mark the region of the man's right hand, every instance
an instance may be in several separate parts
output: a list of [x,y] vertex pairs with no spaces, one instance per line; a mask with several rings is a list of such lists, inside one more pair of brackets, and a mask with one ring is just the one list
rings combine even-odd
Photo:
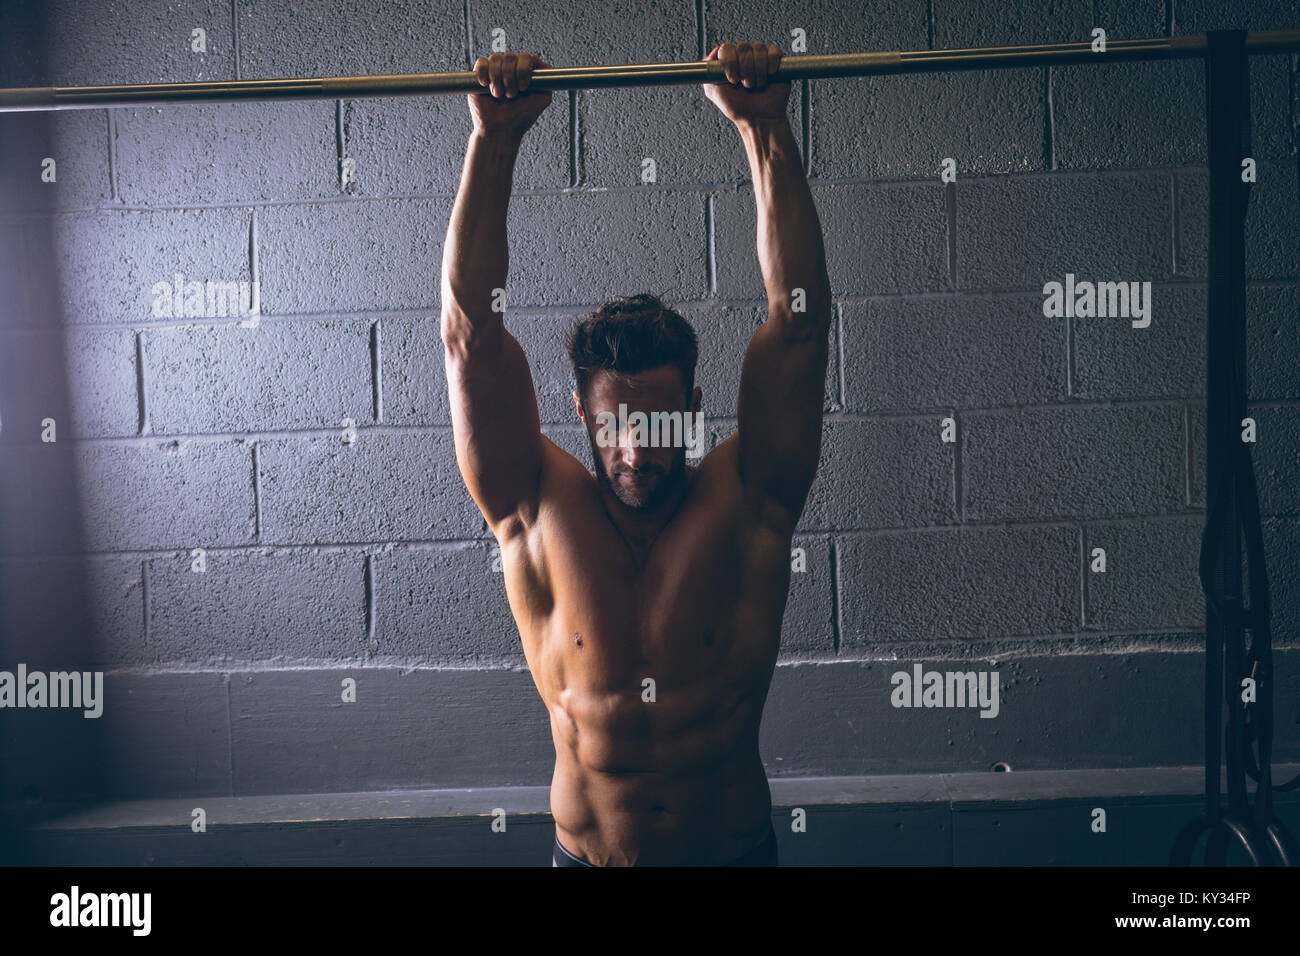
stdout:
[[474,63],[474,71],[481,86],[488,87],[490,95],[467,94],[476,132],[483,133],[510,132],[520,136],[531,127],[541,113],[551,103],[552,95],[549,91],[527,92],[535,68],[549,68],[549,64],[534,55],[507,53],[494,53],[488,58],[479,57]]

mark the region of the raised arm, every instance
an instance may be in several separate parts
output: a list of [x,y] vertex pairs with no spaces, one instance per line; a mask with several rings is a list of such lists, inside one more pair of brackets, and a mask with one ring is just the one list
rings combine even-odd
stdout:
[[508,270],[507,214],[515,163],[523,135],[552,99],[549,92],[526,93],[532,69],[548,65],[530,54],[497,54],[475,61],[480,83],[489,87],[491,96],[469,94],[468,99],[474,123],[444,246],[441,281],[441,327],[457,461],[468,490],[494,531],[511,517],[529,517],[536,504],[542,457],[542,440],[533,381],[520,343],[504,328],[502,306],[494,290],[504,289]]
[[768,302],[768,319],[752,336],[743,362],[738,405],[738,466],[746,493],[764,524],[783,533],[793,534],[818,466],[832,305],[821,227],[787,115],[788,83],[767,84],[767,78],[778,66],[782,52],[775,44],[743,43],[717,46],[707,58],[723,60],[729,82],[741,86],[705,85],[706,95],[737,125],[747,154],[757,211],[757,250]]

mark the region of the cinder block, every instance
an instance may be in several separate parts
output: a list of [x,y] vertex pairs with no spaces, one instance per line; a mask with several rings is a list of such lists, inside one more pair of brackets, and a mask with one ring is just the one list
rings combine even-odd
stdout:
[[1052,68],[1053,146],[1058,169],[1128,169],[1151,166],[1202,165],[1206,160],[1204,65],[1201,60],[1179,60],[1173,61],[1100,63]]
[[40,442],[45,418],[55,420],[58,438],[136,436],[139,426],[134,332],[126,330],[74,329],[63,336],[56,332],[19,332],[0,335],[0,408],[5,414],[4,441]]
[[[1084,525],[1084,585],[1086,597],[1086,627],[1091,630],[1118,631],[1184,627],[1191,629],[1204,628],[1204,603],[1198,572],[1200,540],[1203,518],[1194,516],[1160,520],[1089,523]],[[1105,573],[1093,571],[1095,548],[1105,551]]]
[[[555,762],[547,712],[528,673],[521,670],[398,670],[356,666],[333,669],[238,673],[230,681],[235,794],[270,793],[351,792],[398,787],[508,785],[542,785],[550,780]],[[356,681],[356,703],[341,703],[341,682],[348,677]],[[392,750],[394,740],[404,741],[400,751]]]
[[263,312],[279,314],[412,308],[437,310],[443,238],[446,232],[452,203],[447,199],[385,202],[338,202],[325,204],[272,206],[258,212],[260,281]]
[[1187,403],[1184,411],[1187,437],[1187,459],[1188,477],[1187,484],[1188,504],[1193,507],[1206,508],[1206,434],[1205,401]]
[[1161,280],[1169,277],[1171,200],[1168,175],[1154,174],[1052,175],[957,181],[956,190],[958,285],[964,289],[1041,289],[1046,281],[1064,282],[1067,272],[1082,278],[1116,281]]
[[[259,0],[238,3],[236,11],[239,32],[241,74],[244,79],[424,73],[465,70],[465,6],[458,0],[432,0],[413,4],[407,0],[372,0],[364,4],[333,4],[305,7],[291,0]],[[229,8],[225,14],[227,25],[231,20]]]
[[1256,443],[1251,447],[1261,515],[1290,515],[1300,512],[1300,409],[1292,405],[1261,405],[1249,404],[1246,413],[1256,421]]
[[[938,182],[919,184],[818,184],[811,187],[824,239],[828,274],[833,295],[939,291],[950,288],[947,249],[947,230],[943,184]],[[756,212],[751,187],[720,191],[715,197],[714,245],[718,296],[724,299],[765,299],[765,290],[755,248]],[[836,241],[839,236],[853,236],[852,241]]]
[[[344,104],[344,154],[355,161],[355,183],[344,186],[342,191],[356,196],[400,196],[457,193],[473,118],[464,96],[445,96],[348,99]],[[566,90],[552,94],[552,102],[525,135],[518,154],[512,184],[514,190],[566,188],[570,184],[571,146],[569,97]]]
[[338,194],[340,177],[336,131],[336,109],[333,101],[184,104],[121,110],[115,116],[116,176],[121,200],[128,205],[190,205],[327,198]]
[[[0,210],[39,211],[46,208],[64,209],[93,206],[111,199],[111,183],[109,171],[109,126],[107,110],[76,110],[72,111],[14,113],[0,116],[0,180],[13,186],[0,194]],[[53,160],[54,181],[47,183],[47,159]]]
[[43,11],[34,3],[10,4],[0,7],[0,83],[5,87],[36,85],[39,81],[39,62],[43,47],[41,23]]
[[[409,425],[450,425],[450,418],[443,346],[440,335],[440,316],[418,318],[388,317],[380,322],[380,354],[384,417],[386,424]],[[578,422],[572,399],[573,375],[567,352],[567,335],[580,316],[573,313],[554,314],[519,311],[505,314],[506,329],[519,341],[528,359],[541,422],[566,424]]]
[[843,535],[837,539],[842,648],[867,648],[889,642],[1023,636],[1066,633],[1078,629],[1080,614],[1078,532],[1070,527],[1039,527],[1031,528],[967,528],[870,535]]
[[[1098,19],[1096,24],[1105,28],[1108,39],[1142,39],[1169,35],[1166,20],[1166,3],[1162,0],[1101,0],[1094,6]],[[1080,39],[1091,41],[1091,29],[1089,35]]]
[[1208,0],[1178,0],[1175,10],[1174,34],[1178,35],[1228,29],[1255,30],[1294,29],[1300,21],[1300,5],[1293,0],[1262,0],[1246,5],[1225,4]]
[[495,541],[429,548],[400,548],[374,555],[375,633],[370,659],[380,662],[417,663],[422,666],[521,666],[525,664],[519,631],[511,615],[505,589],[499,554]]
[[[393,425],[451,425],[443,346],[440,335],[440,318],[437,314],[416,317],[394,316],[378,321],[379,367],[383,423]],[[507,326],[514,333],[514,323],[507,321]]]
[[1189,398],[1205,394],[1206,289],[1153,284],[1150,303],[1150,325],[1144,329],[1132,326],[1134,319],[1120,316],[1070,318],[1074,329],[1074,371],[1071,390],[1072,398],[1089,399]]
[[567,452],[586,469],[590,472],[595,467],[591,448],[590,437],[581,424],[569,425],[555,425],[543,425],[542,430],[543,434],[563,450]]
[[[1293,635],[1300,633],[1300,566],[1300,521],[1293,518],[1267,518],[1262,523],[1262,535],[1270,590],[1271,610],[1271,633],[1276,643],[1290,642]],[[1279,688],[1278,706],[1294,710],[1300,695],[1296,693],[1293,677],[1291,684]],[[1296,726],[1300,719],[1300,715],[1289,715],[1280,709],[1276,726]]]
[[[750,173],[743,143],[733,124],[705,96],[699,85],[580,91],[577,100],[582,141],[580,183],[600,187],[628,187],[748,181]],[[787,114],[795,139],[802,153],[802,98],[799,83],[790,89]],[[645,183],[646,159],[654,160],[654,182]]]
[[960,422],[964,519],[978,521],[1063,517],[1104,517],[1135,514],[1146,515],[1184,511],[1184,433],[1181,405],[1143,406],[1025,409],[964,414]]
[[485,523],[461,481],[450,429],[431,434],[377,434],[358,431],[355,443],[346,446],[340,438],[280,439],[259,441],[258,459],[262,542],[282,544],[306,544],[449,540],[479,537]]
[[937,50],[995,46],[1075,42],[1091,40],[1090,31],[1095,24],[1091,5],[1054,0],[1050,3],[1016,0],[997,6],[974,4],[960,0],[935,0],[931,5],[933,25],[933,48]]
[[[683,306],[677,310],[691,323],[697,334],[699,357],[696,372],[696,382],[703,390],[703,411],[707,419],[736,417],[744,358],[751,339],[768,317],[766,307],[747,307],[731,308],[708,305]],[[838,411],[840,407],[839,332],[837,315],[832,317],[828,334],[828,361],[823,387],[823,410],[827,412]]]
[[1046,92],[1044,73],[1039,68],[820,80],[811,82],[811,169],[816,178],[922,178],[938,182],[945,157],[954,159],[958,176],[1044,169],[1044,139]]
[[263,321],[253,329],[230,323],[216,327],[172,327],[145,332],[143,340],[149,422],[153,433],[210,433],[321,427],[340,428],[345,417],[360,425],[374,423],[370,357],[370,324],[366,319],[317,321]]
[[512,221],[518,224],[511,237],[508,303],[515,306],[595,305],[617,296],[649,291],[668,301],[677,302],[705,297],[707,244],[704,195],[694,191],[631,190],[627,191],[518,196],[512,203]]
[[[1262,162],[1257,165],[1257,182],[1251,185],[1244,232],[1246,277],[1249,281],[1300,277],[1295,250],[1300,246],[1300,203],[1297,199],[1298,181],[1294,165]],[[1177,275],[1204,280],[1208,276],[1209,202],[1209,173],[1197,170],[1174,173],[1177,192],[1179,256],[1177,262]]]
[[938,415],[932,417],[867,420],[828,420],[824,422],[819,466],[799,528],[803,532],[891,527],[914,527],[955,523],[953,484],[953,444],[940,441]]
[[[153,314],[156,301],[165,312],[168,293],[154,294],[157,283],[174,284],[177,272],[185,281],[249,282],[249,211],[240,209],[206,209],[194,211],[142,211],[115,210],[53,219],[49,238],[52,262],[32,263],[32,299],[47,299],[60,310],[61,321],[71,324],[111,323],[141,325],[161,320]],[[29,226],[29,240],[38,250],[46,240]]]
[[[67,86],[231,80],[236,77],[230,4],[221,0],[145,0],[131,3],[89,6],[76,0],[57,0],[44,4],[44,60],[46,68],[42,80],[31,85],[63,85]],[[206,52],[194,52],[193,30],[205,30]]]
[[141,560],[121,555],[74,555],[4,561],[0,566],[0,621],[5,635],[4,648],[6,667],[23,660],[30,669],[78,669],[138,661],[144,638],[144,608]]
[[1067,394],[1065,320],[1044,318],[1041,296],[995,296],[961,295],[952,297],[896,298],[843,304],[846,411],[863,412],[927,409],[946,411],[955,406],[975,407],[1064,401]]
[[789,55],[804,55],[793,51],[793,29],[803,29],[808,54],[834,54],[851,52],[924,49],[927,45],[927,11],[924,6],[902,0],[887,0],[872,5],[868,14],[839,5],[804,2],[791,5],[777,0],[750,2],[743,0],[711,0],[706,9],[704,54],[722,42],[761,41],[777,43]]
[[92,444],[69,447],[44,445],[31,457],[35,548],[52,551],[62,546],[101,551],[136,549],[208,547],[252,543],[254,528],[251,446],[241,440],[229,441],[178,441],[125,445]]
[[831,557],[832,542],[828,537],[797,535],[792,542],[790,583],[782,627],[780,655],[783,660],[833,656],[834,652],[834,636],[836,615],[834,573]]
[[[1295,373],[1300,364],[1300,344],[1295,333],[1300,324],[1300,286],[1284,287],[1248,287],[1247,292],[1247,363],[1248,397],[1257,400],[1278,400],[1300,398],[1300,378]],[[1201,316],[1201,324],[1206,324],[1204,311]]]
[[594,5],[578,0],[560,0],[547,6],[545,17],[505,0],[476,0],[470,12],[470,59],[491,54],[495,31],[503,31],[506,50],[534,53],[554,67],[686,61],[697,58],[696,10],[688,4],[647,4],[626,0]]
[[203,558],[205,571],[195,572],[192,551],[150,558],[147,562],[150,598],[148,656],[137,662],[205,665],[217,662],[357,660],[365,657],[366,603],[362,554],[358,552],[311,552],[258,549],[251,551],[208,551]]

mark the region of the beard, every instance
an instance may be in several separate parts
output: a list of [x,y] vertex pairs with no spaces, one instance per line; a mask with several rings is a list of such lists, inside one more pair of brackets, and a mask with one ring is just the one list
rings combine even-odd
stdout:
[[[613,474],[607,473],[595,441],[589,434],[595,472],[599,480],[625,507],[638,512],[652,511],[670,497],[685,475],[685,447],[679,448],[670,469],[666,471],[656,464],[640,470],[635,470],[619,463]],[[628,483],[623,476],[646,478],[645,483],[639,485]]]

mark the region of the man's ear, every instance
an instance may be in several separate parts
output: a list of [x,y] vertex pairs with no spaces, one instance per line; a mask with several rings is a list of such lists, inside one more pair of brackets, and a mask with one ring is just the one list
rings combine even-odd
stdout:
[[575,388],[571,393],[579,419],[585,426],[585,412],[582,405],[582,400],[578,391]]
[[698,385],[693,388],[689,410],[693,414],[699,412],[702,406],[702,388]]

